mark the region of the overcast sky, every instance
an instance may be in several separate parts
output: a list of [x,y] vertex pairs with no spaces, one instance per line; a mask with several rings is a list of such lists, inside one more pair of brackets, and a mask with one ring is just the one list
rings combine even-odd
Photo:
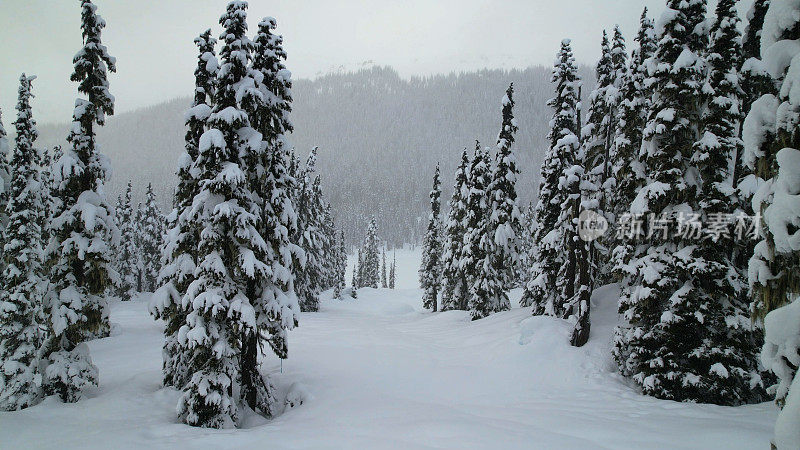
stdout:
[[[561,39],[571,37],[578,62],[593,64],[598,58],[601,31],[618,23],[631,46],[643,6],[648,6],[651,16],[658,16],[664,8],[665,0],[310,0],[251,0],[249,14],[250,34],[262,16],[275,16],[289,56],[287,65],[296,78],[310,78],[337,68],[356,69],[365,62],[395,67],[403,77],[484,68],[522,68],[537,64],[551,65]],[[98,11],[108,22],[102,39],[118,62],[118,73],[110,77],[111,89],[116,98],[117,113],[192,93],[196,52],[192,39],[209,26],[219,35],[218,19],[227,4],[227,0],[96,0]],[[72,57],[81,46],[79,0],[0,0],[0,106],[6,128],[11,128],[19,76],[22,71],[39,76],[34,83],[34,113],[39,123],[69,121],[77,87],[68,79],[72,69]],[[753,0],[741,0],[740,10],[745,12]]]

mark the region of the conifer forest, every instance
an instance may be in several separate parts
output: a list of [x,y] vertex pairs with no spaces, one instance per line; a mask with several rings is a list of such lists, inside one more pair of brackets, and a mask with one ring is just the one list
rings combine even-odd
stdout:
[[441,1],[301,2],[226,0],[115,2],[110,0],[0,1],[0,423],[0,448],[557,449],[800,449],[800,0]]

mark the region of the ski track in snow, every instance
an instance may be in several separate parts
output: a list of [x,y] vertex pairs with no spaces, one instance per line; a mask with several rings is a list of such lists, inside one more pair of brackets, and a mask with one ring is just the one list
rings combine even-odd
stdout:
[[[112,337],[90,342],[91,354],[100,371],[100,386],[76,404],[63,404],[53,396],[29,410],[0,413],[0,448],[360,448],[456,448],[677,449],[704,448],[746,449],[767,448],[777,412],[771,402],[734,408],[663,401],[643,396],[615,372],[610,354],[611,336],[616,319],[617,288],[607,285],[593,295],[591,341],[579,350],[567,344],[571,326],[564,320],[530,316],[529,308],[516,308],[473,323],[462,310],[434,314],[423,310],[416,277],[420,251],[398,251],[397,290],[361,288],[358,300],[331,301],[329,291],[319,313],[301,313],[300,327],[289,333],[289,355],[280,374],[280,361],[271,353],[264,358],[263,371],[271,375],[282,396],[294,382],[306,402],[269,421],[253,414],[245,418],[243,429],[218,430],[193,428],[177,422],[175,410],[180,391],[161,387],[161,326],[146,313],[146,294],[131,302],[116,302],[111,305]],[[510,294],[514,305],[522,293],[517,289]]]

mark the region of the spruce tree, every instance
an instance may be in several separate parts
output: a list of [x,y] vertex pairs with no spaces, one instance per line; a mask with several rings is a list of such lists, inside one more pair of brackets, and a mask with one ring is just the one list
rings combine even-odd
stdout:
[[[703,394],[709,398],[736,403],[761,401],[765,394],[759,382],[756,340],[760,338],[760,332],[754,335],[748,315],[748,304],[745,283],[745,268],[736,263],[736,235],[726,233],[700,240],[693,250],[697,255],[691,263],[692,274],[698,279],[691,294],[698,303],[708,303],[711,307],[701,309],[706,316],[702,323],[710,332],[707,341],[714,359],[709,363],[716,368],[712,370],[712,386]],[[735,0],[719,0],[716,9],[716,16],[710,31],[710,43],[707,56],[708,68],[706,97],[702,117],[702,137],[696,142],[690,163],[694,166],[702,179],[695,191],[695,209],[703,214],[708,223],[731,220],[737,210],[737,201],[733,188],[733,174],[730,169],[743,147],[738,134],[742,119],[738,68],[741,55],[739,21]],[[732,396],[736,400],[723,400]],[[725,367],[724,371],[719,370],[719,365]]]
[[357,298],[357,291],[359,287],[358,284],[358,268],[357,264],[354,264],[352,277],[351,284],[351,297],[353,298]]
[[778,83],[777,95],[768,92],[755,101],[745,121],[745,161],[754,174],[765,180],[753,196],[753,208],[760,216],[762,225],[749,266],[749,279],[752,290],[754,319],[765,324],[765,342],[762,351],[762,362],[778,377],[778,384],[771,389],[781,410],[776,421],[773,445],[777,449],[796,448],[800,443],[796,416],[800,410],[798,366],[798,333],[800,318],[797,299],[800,294],[800,249],[798,245],[798,207],[800,159],[800,99],[796,94],[800,79],[800,5],[772,0],[765,15],[761,43],[763,63],[774,70],[770,74]]
[[[8,137],[2,122],[2,111],[0,111],[0,182],[2,191],[0,191],[0,230],[5,227],[8,222],[8,218],[5,211],[9,200],[11,177],[11,170],[9,164],[11,153],[10,147],[8,143]],[[0,255],[4,251],[0,245]]]
[[178,183],[173,198],[173,208],[166,218],[166,237],[162,251],[161,271],[159,275],[160,286],[151,298],[150,310],[154,318],[165,320],[163,355],[163,381],[165,386],[184,387],[191,375],[186,357],[190,353],[181,347],[178,337],[179,330],[185,324],[186,312],[180,301],[194,278],[194,272],[197,266],[197,244],[199,240],[198,223],[190,220],[191,206],[198,189],[198,179],[191,171],[198,156],[199,140],[205,130],[205,123],[211,113],[218,69],[218,63],[214,50],[216,42],[209,28],[193,41],[199,50],[195,72],[195,85],[193,102],[186,116],[185,150],[181,156],[177,173]]
[[[470,262],[479,267],[470,289],[469,307],[473,320],[485,317],[492,313],[510,309],[510,304],[505,290],[512,285],[514,278],[514,270],[519,260],[519,236],[521,215],[516,202],[516,180],[518,173],[512,147],[518,127],[513,115],[513,83],[507,90],[502,100],[502,122],[496,145],[497,155],[493,165],[489,159],[488,153],[483,153],[484,160],[483,165],[471,166],[479,172],[470,175],[470,212],[477,212],[480,205],[481,215],[468,219],[467,237],[472,245],[469,249],[471,255],[476,257]],[[481,176],[483,170],[488,171],[488,184],[484,185]],[[484,195],[484,200],[475,195]]]
[[309,155],[305,168],[297,168],[297,173],[292,176],[298,181],[293,195],[296,203],[297,211],[297,228],[293,236],[292,242],[304,251],[303,261],[295,267],[295,291],[297,295],[301,311],[317,311],[319,307],[319,294],[322,289],[323,279],[325,275],[324,264],[323,244],[325,238],[320,223],[323,213],[319,208],[321,204],[318,178],[311,178],[314,172],[318,148],[314,147]]
[[491,181],[491,158],[487,149],[482,149],[477,141],[476,148],[470,166],[468,183],[469,187],[469,193],[467,199],[467,210],[464,223],[464,250],[462,262],[465,268],[465,276],[469,290],[467,307],[473,320],[483,318],[499,310],[498,293],[503,288],[498,283],[497,275],[487,263],[487,249],[486,240],[491,238],[487,232],[488,218],[490,213],[487,194]]
[[[601,58],[596,67],[597,85],[590,95],[590,104],[586,124],[581,131],[585,155],[585,175],[582,189],[584,197],[585,209],[600,215],[608,222],[614,223],[613,187],[617,182],[612,170],[614,151],[613,143],[617,127],[616,119],[620,98],[619,94],[626,61],[625,43],[619,28],[615,27],[612,47],[604,30],[601,45]],[[606,282],[611,271],[609,263],[610,259],[611,236],[603,235],[590,243],[589,260],[592,281],[599,277],[601,282]]]
[[390,270],[388,283],[389,287],[389,289],[395,289],[396,285],[396,254],[393,253],[393,259],[392,264]]
[[357,289],[361,287],[361,266],[364,262],[364,258],[361,252],[360,247],[358,250],[358,255],[356,258],[356,262],[353,268],[353,289]]
[[151,184],[149,182],[146,192],[146,199],[139,228],[141,238],[139,251],[143,266],[143,291],[148,292],[153,292],[157,287],[157,279],[160,269],[160,252],[163,245],[164,225],[164,218],[157,204],[156,197]]
[[469,290],[462,260],[464,249],[463,241],[466,231],[464,224],[467,212],[467,201],[469,193],[468,174],[470,162],[466,150],[462,154],[460,163],[455,173],[455,178],[453,194],[449,202],[449,212],[444,227],[441,263],[442,270],[441,293],[441,310],[444,311],[456,309],[463,310],[467,309],[467,301]]
[[347,267],[347,253],[345,245],[345,240],[344,231],[341,231],[337,244],[336,259],[336,268],[334,290],[333,297],[342,300],[342,295],[346,287],[345,275]]
[[386,258],[386,254],[385,249],[382,249],[381,254],[381,287],[383,288],[387,288],[387,275]]
[[56,163],[54,172],[59,174],[57,192],[61,205],[59,214],[51,222],[51,239],[48,247],[51,289],[49,295],[51,308],[50,335],[45,348],[50,362],[45,374],[48,393],[58,393],[63,401],[74,402],[80,398],[80,392],[84,387],[97,384],[97,368],[91,363],[88,348],[82,341],[96,337],[108,336],[109,330],[107,304],[104,295],[111,282],[111,260],[110,243],[118,233],[113,216],[113,210],[107,203],[104,193],[104,187],[110,167],[107,158],[98,152],[94,125],[103,126],[106,115],[113,115],[114,100],[108,89],[107,72],[116,70],[115,61],[101,41],[101,33],[106,23],[96,12],[96,6],[89,0],[81,0],[81,26],[84,45],[73,59],[74,67],[71,80],[79,83],[78,91],[89,98],[76,100],[71,131],[68,140],[71,146]]
[[520,303],[524,306],[533,306],[532,311],[534,315],[550,315],[562,317],[566,311],[565,304],[567,299],[559,296],[556,284],[560,270],[565,270],[567,261],[562,259],[564,236],[560,227],[562,207],[568,203],[569,197],[566,189],[561,184],[566,172],[574,166],[579,148],[578,128],[579,80],[570,41],[566,39],[562,41],[553,72],[552,80],[556,85],[556,96],[549,101],[548,105],[555,109],[549,135],[550,145],[542,166],[538,200],[534,215],[537,227],[534,239],[535,244],[532,254],[532,267]]
[[[284,65],[286,57],[281,36],[272,32],[277,27],[275,18],[267,17],[260,21],[255,41],[251,69],[260,95],[253,95],[250,101],[243,101],[243,108],[248,112],[252,125],[261,135],[261,144],[244,163],[247,169],[251,192],[260,211],[258,230],[266,245],[263,260],[269,274],[249,283],[247,289],[256,313],[256,328],[242,334],[242,355],[240,361],[242,381],[242,397],[250,408],[269,416],[273,414],[274,400],[273,387],[259,372],[258,354],[262,347],[261,336],[268,336],[266,341],[277,356],[284,360],[288,355],[287,330],[296,326],[299,309],[292,273],[293,265],[306,255],[301,248],[291,243],[290,236],[297,228],[297,211],[292,199],[292,180],[289,173],[290,157],[290,145],[287,135],[293,128],[289,115],[291,108],[291,75]],[[327,207],[322,215],[319,210],[322,200],[321,193],[316,193],[318,218],[324,218],[323,226],[328,227],[327,233],[333,233],[331,216]]]
[[[337,247],[336,226],[333,219],[332,208],[331,204],[327,203],[324,207],[323,221],[321,225],[322,226],[323,242],[323,265],[324,271],[323,284],[322,289],[328,289],[333,288],[336,283],[337,259]],[[319,191],[318,196],[321,202],[324,197],[321,184],[321,179],[318,177],[316,188]]]
[[380,278],[379,273],[380,263],[378,250],[379,242],[377,234],[377,222],[374,216],[369,220],[363,247],[363,260],[360,266],[361,275],[360,284],[363,287],[367,287],[378,288]]
[[[647,118],[647,114],[652,98],[652,85],[647,70],[647,62],[656,51],[656,40],[653,21],[647,17],[646,7],[640,17],[640,27],[635,39],[638,45],[632,52],[621,83],[619,106],[617,117],[617,129],[615,135],[612,169],[616,179],[616,185],[612,196],[613,214],[616,224],[630,213],[630,207],[640,189],[645,185],[645,168],[639,155],[642,139],[642,134]],[[623,294],[630,288],[631,268],[628,264],[640,248],[636,242],[615,236],[612,253],[613,271],[620,284]]]
[[356,264],[353,276],[353,286],[357,289],[362,287],[362,283],[363,255],[363,249],[359,248],[357,253],[357,257]]
[[729,250],[718,245],[710,235],[694,238],[688,233],[662,232],[661,223],[670,220],[686,226],[687,216],[715,221],[726,206],[725,192],[731,192],[729,168],[734,156],[702,130],[708,90],[704,88],[708,65],[705,58],[708,35],[702,23],[706,8],[704,0],[682,1],[670,0],[668,13],[662,16],[658,49],[653,57],[652,70],[653,101],[649,109],[642,150],[647,182],[631,205],[630,213],[645,212],[653,214],[645,251],[641,251],[630,261],[631,286],[620,299],[620,310],[626,322],[616,330],[614,352],[622,373],[632,378],[646,394],[666,399],[724,404],[740,404],[759,396],[750,386],[752,359],[739,337],[745,324],[737,310],[730,264],[726,257]]
[[0,292],[0,410],[19,410],[38,403],[41,398],[42,375],[39,368],[37,353],[41,340],[37,312],[42,307],[45,284],[42,263],[43,258],[41,218],[45,212],[40,193],[42,186],[40,175],[40,152],[33,146],[38,134],[31,110],[31,83],[36,78],[21,74],[17,110],[15,146],[10,163],[12,176],[6,211],[9,221],[2,234],[5,245],[3,270],[0,276],[3,288]]
[[129,180],[124,196],[119,198],[118,205],[115,213],[116,223],[120,233],[119,243],[116,247],[116,270],[119,276],[119,280],[117,288],[117,294],[123,301],[130,300],[137,288],[137,278],[139,254],[137,243],[139,238],[137,234],[137,224],[131,207],[132,183]]
[[135,292],[142,292],[146,289],[144,287],[145,273],[145,264],[141,250],[144,244],[145,236],[144,238],[143,228],[145,212],[144,206],[142,202],[138,202],[132,214],[132,233],[135,250],[133,262],[134,280],[134,288]]
[[[422,257],[422,263],[419,272],[420,286],[423,290],[423,307],[436,312],[438,308],[437,300],[441,271],[441,259],[442,245],[441,241],[440,204],[441,189],[439,164],[437,164],[433,179],[433,185],[430,195],[431,212],[429,218],[427,230],[423,240]],[[384,275],[385,273],[385,252],[384,254]]]
[[[761,57],[761,37],[765,16],[770,4],[770,0],[755,0],[748,13],[748,22],[745,27],[742,39],[742,54],[739,60],[741,67],[739,71],[741,91],[739,95],[741,102],[740,111],[743,118],[747,116],[754,102],[766,94],[778,95],[776,83]],[[736,156],[734,183],[739,197],[740,207],[745,213],[752,216],[754,213],[752,203],[753,195],[764,179],[752,170],[744,159],[744,152],[739,152]],[[746,240],[736,247],[736,265],[740,267],[747,267],[747,261],[753,253],[754,241]],[[739,130],[739,137],[758,136],[758,133],[745,133],[747,126],[743,123]],[[756,122],[757,115],[751,119],[751,126],[760,127]]]
[[514,101],[513,97],[514,89],[511,83],[502,99],[502,121],[496,144],[497,152],[494,163],[491,167],[491,183],[487,190],[490,214],[488,218],[486,239],[484,243],[487,255],[487,262],[494,273],[498,287],[494,288],[494,297],[490,302],[494,303],[493,309],[497,311],[508,309],[508,300],[504,290],[511,287],[514,281],[514,268],[518,265],[520,257],[520,238],[522,217],[517,202],[516,182],[519,174],[514,153],[512,148],[518,128],[517,122],[513,115]]
[[[256,90],[245,88],[255,84],[253,73],[247,68],[252,56],[253,45],[246,35],[246,2],[232,0],[219,21],[223,27],[220,71],[213,110],[207,121],[207,129],[200,138],[197,157],[191,170],[197,176],[199,192],[195,197],[189,218],[201,231],[198,246],[196,277],[189,286],[181,304],[188,305],[186,321],[178,336],[185,336],[192,375],[176,408],[182,422],[195,426],[219,428],[237,426],[240,419],[240,401],[250,402],[253,386],[242,376],[241,365],[244,337],[260,331],[261,320],[256,309],[260,300],[252,287],[272,274],[265,260],[268,249],[259,231],[261,224],[257,194],[252,191],[246,161],[256,160],[262,149],[261,136],[251,125],[247,109],[260,95]],[[256,398],[256,410],[269,413],[268,398]]]

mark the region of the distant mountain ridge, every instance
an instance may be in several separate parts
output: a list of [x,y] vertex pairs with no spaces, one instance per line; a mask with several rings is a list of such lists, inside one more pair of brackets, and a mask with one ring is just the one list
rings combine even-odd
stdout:
[[[326,74],[313,80],[294,80],[292,118],[296,129],[291,138],[302,159],[314,145],[320,146],[318,165],[328,200],[332,203],[338,224],[343,227],[352,245],[362,238],[366,221],[373,213],[378,220],[381,236],[392,244],[419,241],[428,213],[428,196],[434,164],[441,163],[445,201],[450,194],[453,173],[464,147],[471,153],[477,139],[484,145],[493,146],[500,124],[501,99],[509,83],[515,82],[515,114],[520,128],[514,148],[522,174],[518,186],[521,202],[527,204],[535,195],[551,112],[545,102],[553,95],[550,67],[537,66],[522,70],[489,70],[403,79],[390,67],[369,67],[355,72]],[[133,180],[136,199],[140,199],[148,182],[152,183],[165,211],[170,207],[178,155],[183,150],[184,115],[191,98],[186,97],[110,117],[97,134],[101,150],[111,158],[113,171],[108,194],[115,199],[129,179]],[[38,145],[44,147],[64,143],[68,128],[66,124],[40,125]],[[595,82],[589,67],[582,67],[585,97]]]

